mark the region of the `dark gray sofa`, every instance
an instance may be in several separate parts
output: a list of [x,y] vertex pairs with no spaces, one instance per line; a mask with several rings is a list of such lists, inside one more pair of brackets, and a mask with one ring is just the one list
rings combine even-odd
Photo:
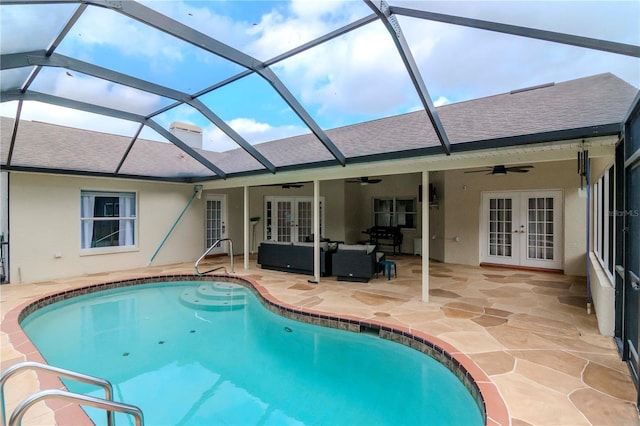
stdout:
[[[263,269],[267,269],[309,275],[313,275],[314,262],[313,257],[314,248],[313,243],[287,243],[266,241],[261,243],[258,249],[258,258],[257,262]],[[327,243],[320,243],[320,270],[322,276],[330,276],[332,272],[332,253],[327,251],[328,247]]]
[[368,282],[371,278],[379,272],[379,267],[378,262],[384,259],[384,253],[375,251],[376,245],[343,245],[341,244],[333,255],[332,262],[333,273],[339,281]]

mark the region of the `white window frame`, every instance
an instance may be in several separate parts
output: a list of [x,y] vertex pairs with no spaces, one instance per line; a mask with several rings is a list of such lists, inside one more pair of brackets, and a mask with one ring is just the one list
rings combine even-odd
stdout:
[[[104,254],[120,252],[134,251],[138,250],[138,231],[139,227],[137,213],[139,211],[138,200],[138,193],[134,191],[112,191],[90,190],[81,190],[80,195],[80,239],[79,243],[80,249],[80,255],[87,255]],[[126,236],[123,236],[124,241],[118,245],[95,247],[86,247],[88,242],[87,238],[91,238],[91,243],[93,243],[93,237],[88,237],[87,232],[91,226],[91,232],[93,232],[93,225],[95,221],[114,221],[112,220],[125,221],[133,226],[131,230]],[[93,209],[92,204],[85,204],[86,197],[93,197],[95,203],[95,197],[114,197],[131,199],[131,207],[134,213],[125,216],[97,217],[93,216],[93,212],[88,211]],[[83,212],[84,208],[88,210]]]
[[[386,212],[379,212],[375,210],[376,200],[388,200],[392,202],[392,210],[390,213],[389,211],[391,222],[389,226],[400,226],[401,229],[413,230],[417,229],[418,214],[417,210],[418,206],[417,198],[409,196],[376,196],[372,198],[372,225],[376,225],[376,216],[379,214],[385,214]],[[398,201],[413,201],[413,205],[416,210],[408,212],[398,212],[397,205]],[[413,215],[414,219],[413,222],[414,226],[410,227],[403,225],[397,225],[399,214],[406,215]]]

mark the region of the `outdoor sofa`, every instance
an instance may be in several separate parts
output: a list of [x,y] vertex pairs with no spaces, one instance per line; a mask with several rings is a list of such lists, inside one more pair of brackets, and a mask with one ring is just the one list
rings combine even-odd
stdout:
[[[263,269],[267,269],[309,275],[314,275],[314,257],[313,259],[314,246],[314,242],[297,242],[295,243],[287,242],[265,241],[260,244],[258,251],[258,258],[257,262]],[[328,249],[328,242],[320,242],[320,271],[322,276],[330,276],[332,273],[332,254]]]
[[380,272],[380,266],[379,262],[385,259],[384,253],[376,251],[376,245],[369,244],[353,245],[339,244],[337,251],[333,254],[332,261],[333,273],[339,281],[368,282],[372,277]]

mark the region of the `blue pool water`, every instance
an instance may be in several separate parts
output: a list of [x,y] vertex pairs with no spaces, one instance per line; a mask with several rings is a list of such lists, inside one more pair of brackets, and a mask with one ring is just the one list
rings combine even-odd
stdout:
[[[302,323],[279,316],[266,309],[249,290],[235,284],[204,282],[176,282],[140,285],[98,292],[50,305],[33,313],[22,322],[22,326],[49,364],[105,378],[113,383],[116,400],[140,406],[147,425],[418,425],[482,425],[483,421],[479,409],[462,383],[444,366],[414,349],[367,334],[349,332]],[[87,385],[64,381],[71,391],[103,397],[103,390]],[[107,424],[103,411],[86,409],[97,424]],[[117,414],[117,424],[133,424],[130,417]]]

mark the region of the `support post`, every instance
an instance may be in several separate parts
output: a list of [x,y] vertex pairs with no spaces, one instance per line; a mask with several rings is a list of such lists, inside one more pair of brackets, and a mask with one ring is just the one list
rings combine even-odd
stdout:
[[249,269],[249,259],[250,249],[249,251],[250,243],[249,241],[250,237],[250,228],[254,227],[250,225],[249,210],[249,187],[245,185],[243,188],[243,198],[244,196],[243,205],[243,223],[244,237],[243,241],[244,267],[245,270]]
[[428,192],[429,184],[429,171],[422,171],[422,186],[423,190],[422,205],[422,245],[421,249],[422,259],[422,301],[426,303],[429,301],[429,244],[430,240],[429,236],[430,232],[429,227],[429,196]]
[[319,180],[315,179],[314,182],[314,190],[313,213],[313,222],[314,244],[314,248],[313,252],[314,258],[314,277],[312,282],[319,283],[321,274],[320,267],[320,241],[322,236],[320,234],[320,209]]

